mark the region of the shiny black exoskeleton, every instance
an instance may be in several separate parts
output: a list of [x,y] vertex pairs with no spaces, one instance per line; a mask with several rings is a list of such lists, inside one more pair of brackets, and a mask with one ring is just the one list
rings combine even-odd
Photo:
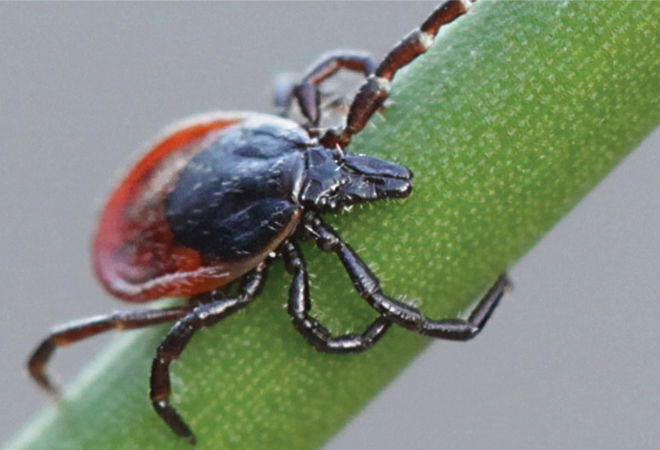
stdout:
[[269,120],[252,119],[228,129],[216,140],[195,156],[179,173],[178,180],[166,201],[166,215],[175,238],[185,246],[196,250],[206,257],[228,261],[244,259],[260,252],[295,221],[299,220],[301,212],[306,209],[322,212],[333,212],[359,203],[385,198],[403,198],[410,194],[412,173],[404,167],[375,158],[323,147],[302,128],[284,120],[269,118]]

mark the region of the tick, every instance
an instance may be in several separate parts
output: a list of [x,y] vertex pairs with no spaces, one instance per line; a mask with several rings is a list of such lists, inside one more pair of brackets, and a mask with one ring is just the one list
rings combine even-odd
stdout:
[[[449,0],[441,4],[420,27],[403,38],[378,65],[368,54],[355,51],[330,52],[322,57],[297,80],[277,83],[275,102],[281,117],[251,113],[217,112],[194,117],[166,131],[129,172],[104,206],[93,245],[94,270],[105,290],[122,300],[141,303],[164,297],[188,297],[184,305],[161,309],[134,310],[86,319],[58,327],[36,348],[29,361],[29,373],[46,391],[56,391],[44,369],[55,349],[109,330],[122,330],[175,322],[157,350],[151,370],[150,398],[155,411],[176,434],[194,443],[193,432],[170,403],[170,364],[178,358],[197,330],[210,326],[250,304],[263,289],[270,264],[281,259],[292,276],[287,311],[296,330],[316,350],[338,354],[357,353],[372,347],[393,324],[436,339],[468,340],[477,335],[490,317],[509,282],[502,274],[466,319],[431,320],[413,306],[385,295],[375,274],[321,217],[364,203],[390,198],[406,198],[412,193],[412,171],[395,163],[346,151],[353,136],[360,132],[389,96],[391,80],[399,69],[427,50],[441,26],[465,14],[469,1]],[[308,275],[298,241],[313,240],[322,251],[335,253],[347,272],[357,293],[375,309],[379,316],[362,332],[335,336],[312,316]],[[342,127],[323,129],[321,125],[328,108],[321,107],[321,85],[341,69],[362,73],[366,78],[353,99]],[[294,106],[302,117],[297,123],[288,117]],[[228,297],[226,287],[236,282],[238,294]]]

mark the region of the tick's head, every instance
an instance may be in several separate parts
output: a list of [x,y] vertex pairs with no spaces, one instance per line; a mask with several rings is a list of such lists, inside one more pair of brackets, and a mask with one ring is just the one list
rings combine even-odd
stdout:
[[307,208],[320,212],[335,212],[356,204],[388,198],[404,198],[410,195],[412,188],[412,172],[405,167],[373,157],[337,150],[329,150],[323,147],[317,147],[307,150],[307,157],[305,178],[300,198],[301,203]]

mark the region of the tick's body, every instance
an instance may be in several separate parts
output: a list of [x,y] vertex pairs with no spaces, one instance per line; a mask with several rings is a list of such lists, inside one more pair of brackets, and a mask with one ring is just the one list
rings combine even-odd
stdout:
[[111,198],[102,215],[94,246],[95,268],[98,277],[109,292],[127,301],[142,302],[161,297],[185,297],[209,291],[235,280],[254,268],[296,231],[306,208],[330,212],[381,196],[404,197],[411,193],[410,172],[401,166],[365,156],[327,150],[300,125],[289,120],[252,113],[214,113],[188,120],[175,128],[142,159]]
[[[427,336],[465,341],[479,333],[499,301],[508,282],[503,274],[466,319],[428,320],[417,308],[383,295],[378,280],[361,259],[320,217],[362,203],[388,198],[404,198],[410,195],[412,174],[407,168],[380,159],[343,151],[353,136],[360,131],[389,95],[389,83],[396,71],[427,49],[440,26],[464,14],[467,2],[450,0],[439,6],[420,28],[407,35],[378,66],[362,52],[329,53],[310,68],[298,83],[278,83],[276,105],[285,118],[294,102],[299,108],[305,123],[299,124],[288,119],[252,113],[213,113],[193,118],[169,130],[138,162],[110,198],[102,214],[94,243],[94,265],[98,278],[109,292],[125,301],[144,302],[163,297],[190,297],[185,305],[162,310],[132,311],[94,318],[57,329],[36,349],[28,365],[34,379],[46,389],[54,390],[43,369],[55,348],[112,329],[127,329],[177,321],[156,352],[152,367],[150,396],[154,408],[176,434],[193,441],[192,432],[170,404],[169,364],[176,360],[196,331],[214,324],[252,302],[262,289],[270,263],[281,258],[293,277],[289,293],[288,312],[294,326],[315,349],[331,353],[356,353],[372,347],[393,323]],[[358,293],[378,312],[376,320],[361,333],[334,336],[310,314],[311,305],[305,261],[296,241],[303,239],[314,239],[321,250],[337,254]],[[319,86],[340,68],[362,72],[367,78],[352,103],[344,126],[338,129],[319,130],[323,111]],[[226,297],[223,287],[235,281],[239,284],[236,297]]]
[[96,273],[108,291],[125,300],[141,302],[164,296],[183,297],[211,290],[231,282],[252,269],[292,233],[300,219],[302,208],[298,201],[305,162],[303,150],[311,145],[309,136],[293,122],[255,114],[236,114],[219,113],[201,116],[176,127],[135,168],[111,199],[102,216],[94,247]]

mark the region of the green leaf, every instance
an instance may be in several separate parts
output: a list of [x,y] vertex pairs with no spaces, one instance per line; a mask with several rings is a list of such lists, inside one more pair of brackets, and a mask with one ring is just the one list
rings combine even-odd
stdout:
[[[412,198],[366,206],[328,219],[376,272],[387,294],[415,302],[431,317],[455,317],[486,289],[499,273],[519,258],[660,122],[660,2],[485,2],[476,5],[467,16],[442,29],[432,49],[396,76],[390,108],[354,140],[351,149],[398,161],[416,172]],[[200,449],[317,449],[372,398],[428,344],[429,340],[395,327],[374,349],[359,355],[337,356],[315,353],[293,329],[284,308],[289,278],[276,263],[262,297],[244,311],[197,335],[172,370],[173,402],[197,434]],[[69,388],[61,400],[26,427],[8,449],[186,449],[188,445],[174,436],[152,410],[147,397],[150,358],[167,328],[123,333]],[[312,276],[313,313],[336,332],[361,329],[376,315],[355,293],[336,259],[307,244],[304,249]]]

